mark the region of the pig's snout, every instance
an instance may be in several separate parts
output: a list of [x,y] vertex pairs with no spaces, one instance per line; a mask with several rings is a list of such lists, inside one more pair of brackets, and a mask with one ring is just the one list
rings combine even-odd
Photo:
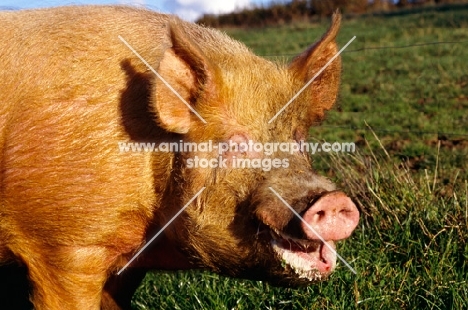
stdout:
[[[336,241],[349,237],[358,224],[359,218],[359,211],[351,199],[342,192],[331,192],[321,197],[303,214],[303,218],[307,225],[303,222],[301,224],[303,230],[308,238],[316,240],[322,238],[327,241],[332,240]],[[312,231],[309,226],[313,228]]]

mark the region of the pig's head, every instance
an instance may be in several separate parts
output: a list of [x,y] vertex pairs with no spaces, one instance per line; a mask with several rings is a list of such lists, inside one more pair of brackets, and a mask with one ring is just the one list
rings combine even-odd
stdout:
[[[300,151],[267,153],[261,150],[241,149],[215,150],[210,152],[194,151],[155,156],[171,156],[170,160],[157,159],[168,165],[168,175],[160,210],[161,226],[201,189],[206,188],[166,231],[167,237],[181,247],[194,265],[232,276],[265,280],[284,285],[308,283],[326,278],[336,266],[335,241],[347,238],[357,225],[359,213],[352,201],[329,181],[313,172],[308,154]],[[156,81],[155,113],[160,127],[176,135],[174,141],[198,143],[228,143],[241,145],[250,141],[258,143],[287,143],[291,145],[306,140],[309,127],[320,121],[336,100],[340,75],[340,58],[336,59],[273,120],[269,122],[322,68],[338,52],[335,41],[341,17],[335,15],[329,30],[320,40],[294,59],[290,64],[275,64],[254,55],[242,45],[215,31],[188,25],[176,20],[169,21],[170,46],[158,66],[158,71],[167,81],[203,119],[198,116],[160,81]],[[250,159],[256,168],[232,167],[236,159]],[[303,218],[298,218],[285,202]],[[277,191],[283,202],[272,190]]]

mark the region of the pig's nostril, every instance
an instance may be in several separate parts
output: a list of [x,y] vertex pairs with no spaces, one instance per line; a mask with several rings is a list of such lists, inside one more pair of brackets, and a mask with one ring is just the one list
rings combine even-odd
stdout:
[[303,218],[307,224],[303,223],[302,228],[310,240],[319,238],[318,235],[325,240],[340,240],[348,237],[357,225],[359,218],[359,212],[351,199],[341,192],[332,192],[322,196],[304,213]]
[[325,211],[321,210],[317,212],[314,215],[314,221],[318,223],[319,222],[323,220],[326,216],[326,215]]

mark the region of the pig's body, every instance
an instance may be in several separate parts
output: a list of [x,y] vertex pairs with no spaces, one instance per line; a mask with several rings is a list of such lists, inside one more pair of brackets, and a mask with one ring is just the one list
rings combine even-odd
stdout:
[[[99,303],[99,294],[91,294],[93,302],[78,297],[65,300],[70,303],[66,306],[54,294],[73,297],[75,288],[96,290],[89,282],[101,288],[111,265],[116,266],[123,253],[130,253],[144,242],[145,230],[152,217],[165,185],[154,180],[168,177],[155,175],[152,169],[153,161],[150,153],[122,156],[118,150],[118,141],[146,139],[162,133],[140,116],[147,110],[144,94],[149,88],[150,74],[129,72],[133,70],[146,71],[119,39],[118,34],[135,40],[134,45],[150,62],[157,64],[162,54],[166,17],[145,12],[122,9],[94,9],[77,8],[71,9],[34,11],[21,13],[1,13],[2,26],[0,32],[3,42],[0,51],[1,66],[0,119],[1,188],[0,215],[0,262],[18,258],[28,266],[30,276],[37,283],[39,299],[51,309],[86,309],[91,304]],[[60,277],[64,269],[72,271],[67,279]],[[62,281],[72,281],[70,292]],[[56,292],[45,291],[52,287]]]
[[[323,238],[330,242],[347,237],[355,227],[357,210],[344,194],[335,192],[332,184],[310,172],[308,157],[301,154],[288,155],[292,164],[287,171],[188,169],[183,165],[189,156],[207,154],[149,153],[121,153],[118,142],[223,141],[233,140],[278,141],[293,141],[296,136],[304,137],[308,127],[320,118],[335,100],[339,74],[338,62],[311,85],[319,90],[302,95],[293,109],[287,110],[270,126],[266,123],[336,50],[333,40],[338,29],[338,21],[319,45],[303,54],[288,68],[275,65],[252,54],[241,44],[216,31],[182,22],[176,18],[144,10],[122,7],[71,7],[46,10],[0,13],[0,84],[0,256],[0,263],[19,262],[26,266],[33,286],[32,301],[37,309],[97,309],[102,299],[102,290],[109,276],[113,277],[106,287],[110,295],[116,295],[119,279],[115,272],[202,187],[207,188],[195,201],[132,266],[163,269],[205,268],[232,276],[266,279],[279,283],[306,283],[327,276],[334,267],[334,258],[300,222],[295,223],[291,213],[267,188],[273,185],[314,227],[311,200],[328,202],[318,197],[328,193],[352,215],[346,231],[330,234],[318,223],[317,228],[325,234]],[[311,241],[304,251],[310,266],[284,266],[285,257],[280,250],[287,236]],[[205,120],[206,125],[197,117],[124,45],[119,36],[123,38],[189,102]],[[249,158],[262,155],[246,153],[225,153],[226,158],[239,155]],[[105,296],[106,307],[111,307],[113,297]],[[261,232],[271,229],[276,238]]]

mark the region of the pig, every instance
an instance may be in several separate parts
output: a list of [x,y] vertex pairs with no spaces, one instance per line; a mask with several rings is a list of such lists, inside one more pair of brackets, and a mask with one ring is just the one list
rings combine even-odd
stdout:
[[[336,37],[341,23],[337,13],[325,35],[289,63],[274,63],[253,54],[247,47],[218,31],[145,9],[122,6],[71,6],[67,7],[1,13],[0,76],[2,87],[0,96],[0,265],[17,264],[26,268],[31,289],[30,300],[36,309],[111,309],[128,308],[132,294],[147,270],[205,269],[227,276],[268,281],[277,285],[292,286],[307,285],[327,278],[336,266],[335,242],[349,237],[359,221],[359,212],[352,200],[332,183],[312,170],[310,158],[306,151],[282,152],[279,164],[270,169],[233,167],[237,159],[258,160],[272,159],[263,152],[241,147],[251,143],[297,143],[306,139],[309,127],[320,122],[337,99],[341,66],[339,56],[279,114],[284,105],[337,53]],[[118,148],[121,143],[204,143],[230,143],[229,149],[206,151],[128,152]],[[196,157],[201,159],[224,158],[226,166],[194,167],[187,164]],[[122,270],[142,247],[149,245],[126,269]]]

